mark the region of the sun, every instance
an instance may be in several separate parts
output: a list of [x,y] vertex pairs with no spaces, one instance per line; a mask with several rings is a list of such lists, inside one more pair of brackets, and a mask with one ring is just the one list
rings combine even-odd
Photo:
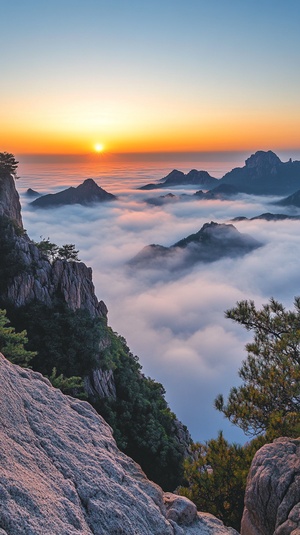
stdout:
[[104,145],[100,143],[96,143],[94,146],[94,148],[95,152],[99,153],[103,152],[104,149]]

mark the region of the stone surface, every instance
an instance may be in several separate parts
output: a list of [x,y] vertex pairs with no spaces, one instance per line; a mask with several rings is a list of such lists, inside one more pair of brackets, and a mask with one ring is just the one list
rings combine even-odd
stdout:
[[236,533],[211,515],[196,513],[194,505],[185,498],[167,494],[165,507],[162,490],[147,479],[138,465],[118,450],[109,427],[89,404],[64,395],[50,385],[49,381],[38,373],[12,365],[0,354],[0,517],[1,535],[191,535],[226,535]]
[[300,531],[300,439],[281,438],[262,447],[256,454],[252,463],[248,478],[245,499],[245,508],[242,521],[241,535],[297,535]]

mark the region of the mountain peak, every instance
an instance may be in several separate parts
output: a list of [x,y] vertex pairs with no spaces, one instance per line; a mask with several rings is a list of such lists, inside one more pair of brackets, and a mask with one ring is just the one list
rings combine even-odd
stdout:
[[271,167],[276,166],[282,163],[280,159],[275,153],[270,150],[268,151],[258,151],[254,154],[249,157],[245,162],[247,168],[248,168]]
[[72,187],[54,194],[43,195],[31,203],[32,206],[37,207],[60,206],[64,205],[77,204],[87,205],[89,204],[102,202],[116,200],[116,196],[106,191],[96,184],[96,182],[91,178],[84,180],[83,183],[76,187]]

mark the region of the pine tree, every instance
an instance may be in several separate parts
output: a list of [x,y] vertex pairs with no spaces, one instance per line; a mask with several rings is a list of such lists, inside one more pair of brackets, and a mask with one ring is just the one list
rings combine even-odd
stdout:
[[226,312],[226,316],[236,322],[241,324],[249,331],[254,331],[254,341],[245,345],[248,354],[239,371],[239,375],[243,382],[241,386],[232,388],[226,405],[222,395],[218,396],[215,402],[216,408],[224,413],[231,422],[242,428],[245,433],[254,436],[266,432],[270,438],[277,436],[298,434],[300,421],[300,298],[296,297],[294,303],[295,311],[286,311],[282,304],[272,299],[258,311],[253,301],[246,301],[238,302],[236,307]]

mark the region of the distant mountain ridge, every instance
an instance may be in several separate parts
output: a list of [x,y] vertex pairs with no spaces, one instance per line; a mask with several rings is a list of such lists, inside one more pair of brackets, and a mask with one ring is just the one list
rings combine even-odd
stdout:
[[93,179],[86,179],[83,183],[76,187],[71,187],[57,193],[53,194],[42,195],[29,204],[35,207],[41,208],[75,204],[87,205],[89,204],[116,200],[116,196],[106,191],[97,185]]
[[294,220],[300,220],[300,216],[296,216],[284,214],[275,214],[267,212],[251,218],[249,218],[245,216],[238,216],[234,218],[231,220],[232,222],[247,221],[262,220],[269,221],[273,221]]
[[194,169],[189,172],[190,173],[185,174],[181,171],[174,169],[165,178],[160,179],[158,183],[150,183],[138,189],[145,190],[160,189],[162,188],[185,185],[194,185],[203,187],[206,189],[210,189],[218,184],[218,179],[213,177],[206,171],[198,171]]
[[245,162],[245,166],[241,168],[236,168],[224,175],[220,180],[220,184],[230,184],[238,188],[240,192],[252,194],[267,194],[280,195],[294,192],[300,185],[300,162],[290,160],[284,163],[280,159],[273,151],[259,151],[249,157]]
[[214,222],[210,222],[203,225],[199,231],[184,238],[169,247],[165,247],[157,244],[152,244],[145,247],[129,262],[130,266],[136,268],[149,269],[168,269],[173,270],[182,269],[199,262],[213,262],[225,257],[232,257],[244,255],[261,246],[263,244],[247,234],[241,234],[232,224],[219,224]]
[[215,188],[227,185],[234,187],[236,192],[260,195],[285,195],[293,193],[300,188],[300,161],[294,161],[282,162],[278,156],[270,150],[268,151],[258,151],[250,156],[245,162],[245,166],[235,168],[228,172],[220,179],[213,178],[205,171],[198,171],[194,169],[186,174],[178,170],[174,170],[157,183],[151,183],[141,187],[142,190],[150,190],[177,186],[198,185],[202,188],[210,191]]

